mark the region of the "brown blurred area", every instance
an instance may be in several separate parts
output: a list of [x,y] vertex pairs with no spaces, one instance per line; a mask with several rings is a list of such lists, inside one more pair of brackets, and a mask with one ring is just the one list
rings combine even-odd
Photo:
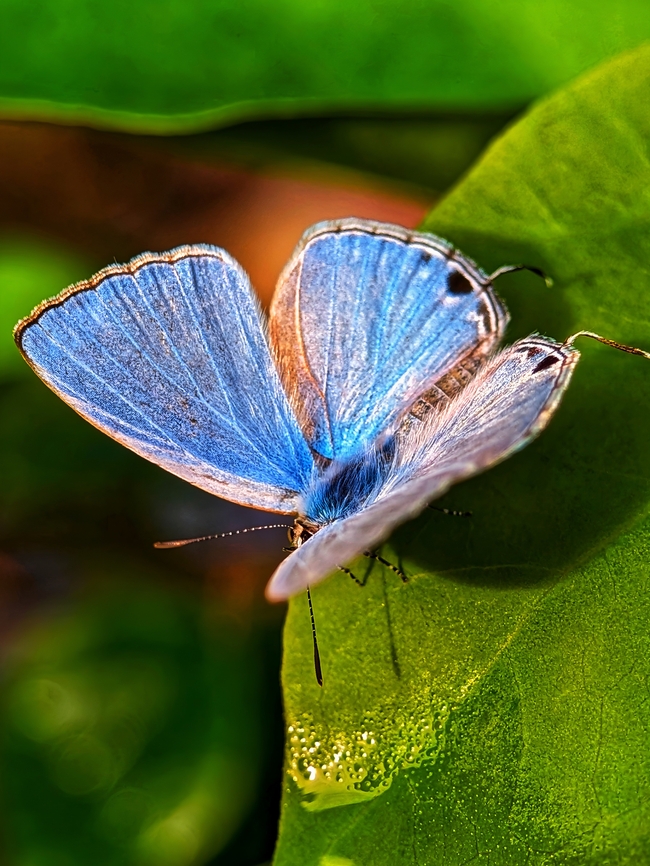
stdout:
[[98,266],[123,261],[145,250],[160,251],[188,243],[209,243],[224,247],[243,264],[264,303],[268,303],[280,271],[304,230],[316,222],[346,216],[355,216],[416,227],[431,205],[429,197],[353,170],[327,165],[282,163],[254,171],[232,159],[228,162],[181,156],[133,137],[78,128],[55,127],[44,124],[0,123],[0,230],[39,232],[76,250]]
[[[321,162],[270,158],[265,165],[253,167],[230,148],[227,161],[218,153],[194,152],[173,140],[153,139],[48,124],[0,122],[0,236],[40,238],[52,247],[68,250],[92,271],[149,250],[162,251],[182,244],[209,243],[224,247],[245,267],[264,304],[269,303],[277,278],[304,230],[317,222],[351,215],[416,227],[431,205],[431,194],[356,170]],[[255,608],[264,617],[263,586],[282,555],[283,532],[262,533],[185,548],[176,552],[151,552],[150,543],[158,537],[188,537],[266,523],[268,515],[223,502],[166,476],[156,494],[149,494],[157,503],[135,515],[130,512],[130,481],[116,482],[113,505],[96,503],[106,498],[100,465],[84,466],[80,446],[66,441],[56,448],[54,460],[71,464],[66,477],[86,476],[84,491],[61,491],[62,500],[36,510],[36,521],[21,525],[18,538],[6,537],[9,551],[40,545],[45,550],[63,550],[76,561],[81,547],[95,561],[101,550],[124,544],[155,567],[185,575],[205,597],[207,609],[225,608],[245,618]],[[0,563],[7,605],[12,597],[12,611],[0,628],[7,635],[21,610],[43,601],[43,591],[35,591],[30,569],[6,556]],[[39,449],[57,430],[39,411],[33,417],[35,447]],[[84,424],[75,421],[80,436],[86,436]],[[98,472],[95,492],[89,472]],[[281,611],[267,611],[274,618]]]

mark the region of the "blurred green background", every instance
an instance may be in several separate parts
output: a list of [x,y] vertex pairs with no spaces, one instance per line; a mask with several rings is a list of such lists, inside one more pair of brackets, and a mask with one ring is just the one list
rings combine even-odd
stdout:
[[3,653],[0,722],[0,862],[9,866],[85,866],[91,864],[255,866],[273,858],[281,791],[283,728],[279,679],[283,610],[263,601],[263,585],[282,555],[283,531],[209,543],[173,552],[153,551],[152,541],[255,526],[261,515],[214,499],[142,461],[86,424],[37,381],[14,349],[10,329],[34,304],[113,261],[183,243],[212,242],[228,248],[248,270],[265,304],[300,232],[317,220],[352,215],[416,225],[506,126],[533,100],[605,58],[650,38],[650,6],[640,0],[610,4],[572,0],[382,2],[223,0],[119,0],[0,0],[0,647]]

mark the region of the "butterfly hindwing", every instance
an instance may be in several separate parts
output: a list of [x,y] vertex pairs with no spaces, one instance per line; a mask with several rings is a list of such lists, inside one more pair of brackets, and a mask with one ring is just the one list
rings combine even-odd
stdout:
[[433,410],[422,418],[414,420],[406,419],[399,436],[392,476],[383,491],[387,494],[395,486],[450,463],[474,467],[472,474],[494,464],[525,445],[544,428],[557,408],[580,354],[571,346],[533,335],[517,342],[496,354],[454,400],[439,411]]
[[502,335],[508,317],[482,272],[440,239],[394,226],[353,219],[319,224],[306,233],[279,281],[271,310],[270,325],[272,343],[280,362],[281,373],[311,447],[326,458],[346,459],[392,427],[408,404],[469,355],[476,365],[489,354]]
[[423,419],[407,419],[398,435],[394,463],[374,503],[347,518],[332,523],[319,531],[281,563],[269,583],[266,595],[272,600],[284,599],[323,579],[335,569],[384,540],[396,526],[415,516],[433,499],[443,494],[450,486],[495,464],[526,444],[544,428],[559,404],[579,357],[576,349],[539,337],[530,337],[509,347],[490,359],[464,391],[440,411],[433,410]]
[[132,450],[203,489],[239,503],[291,513],[312,472],[312,458],[283,389],[267,343],[260,312],[245,272],[227,253],[213,246],[182,247],[165,254],[142,254],[127,265],[110,267],[37,308],[15,331],[19,348],[40,377],[60,396],[90,422]]

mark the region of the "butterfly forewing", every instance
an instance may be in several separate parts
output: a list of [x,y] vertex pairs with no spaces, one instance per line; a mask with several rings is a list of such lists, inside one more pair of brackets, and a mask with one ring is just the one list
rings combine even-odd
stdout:
[[80,414],[121,443],[177,475],[210,492],[241,503],[277,511],[294,512],[298,494],[309,481],[313,460],[283,389],[264,334],[260,312],[244,271],[224,251],[208,246],[182,247],[162,255],[144,254],[125,266],[111,267],[44,304],[17,327],[18,346],[41,378]]
[[390,428],[413,400],[470,354],[476,359],[485,359],[503,334],[508,315],[494,294],[484,274],[440,239],[394,226],[350,219],[317,225],[306,234],[281,277],[271,310],[271,338],[287,391],[291,395],[306,436],[313,449],[327,458],[346,459]]
[[489,360],[472,383],[442,410],[403,428],[398,437],[395,462],[374,503],[351,516],[326,526],[307,541],[278,567],[267,588],[267,596],[274,601],[286,598],[321,580],[334,570],[385,539],[395,527],[417,514],[433,499],[443,494],[450,486],[495,464],[526,444],[544,428],[557,407],[579,357],[575,349],[537,336],[514,344]]

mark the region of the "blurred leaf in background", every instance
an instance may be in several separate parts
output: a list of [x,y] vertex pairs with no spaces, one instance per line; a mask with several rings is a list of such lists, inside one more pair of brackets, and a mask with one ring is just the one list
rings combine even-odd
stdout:
[[2,300],[0,307],[0,370],[23,374],[27,371],[10,337],[17,319],[24,315],[26,309],[34,306],[47,296],[57,294],[63,286],[75,282],[85,273],[84,263],[60,248],[50,243],[38,242],[26,237],[5,236],[0,237],[0,296]]
[[650,36],[650,10],[644,0],[628,0],[615,4],[582,0],[510,0],[496,4],[477,0],[463,0],[452,5],[436,0],[410,2],[362,0],[352,5],[341,0],[313,3],[284,0],[271,4],[254,0],[236,3],[201,0],[190,4],[177,0],[127,2],[123,0],[40,0],[27,6],[20,0],[3,0],[3,25],[1,42],[0,107],[5,116],[84,122],[134,131],[190,132],[265,115],[327,114],[338,111],[429,110],[520,106],[617,51],[634,46]]
[[[257,702],[262,695],[260,654],[253,645],[259,638],[227,618],[208,622],[196,598],[143,580],[142,571],[128,575],[128,564],[116,564],[71,605],[69,613],[28,629],[16,646],[19,657],[6,693],[3,744],[4,811],[12,829],[10,850],[17,862],[51,864],[70,862],[106,864],[138,863],[171,866],[193,862],[224,846],[253,800],[263,764],[260,725],[264,716]],[[160,573],[151,578],[165,582]]]
[[[320,118],[253,121],[203,134],[158,138],[158,147],[210,161],[225,160],[263,170],[289,169],[294,174],[298,169],[315,174],[331,173],[333,165],[346,166],[366,176],[367,180],[381,179],[384,186],[390,179],[401,183],[394,193],[402,191],[417,198],[439,194],[451,186],[479,155],[489,141],[515,115],[511,110],[438,112],[434,115],[411,118],[386,117],[362,118],[326,117]],[[348,183],[354,185],[354,175],[350,175]]]

